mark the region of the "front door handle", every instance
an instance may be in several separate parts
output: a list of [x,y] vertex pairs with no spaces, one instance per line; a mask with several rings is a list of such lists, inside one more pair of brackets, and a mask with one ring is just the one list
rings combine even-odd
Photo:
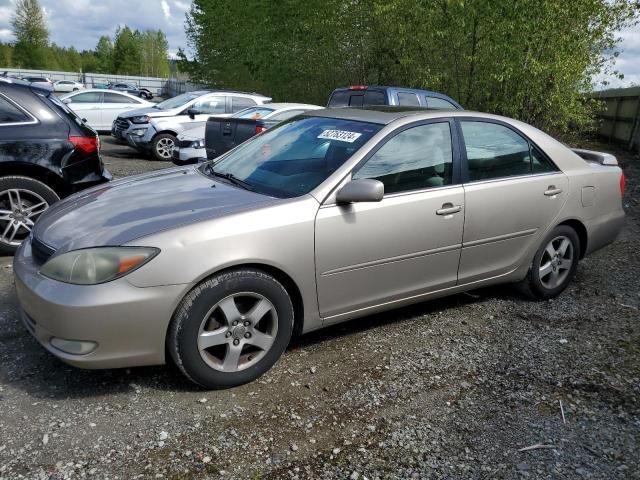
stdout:
[[560,188],[556,188],[555,185],[550,185],[546,191],[544,193],[545,196],[554,196],[559,194],[562,193],[562,189]]
[[454,214],[460,212],[462,208],[460,205],[454,205],[451,203],[447,203],[443,204],[441,209],[437,210],[436,209],[436,214],[441,216],[445,216]]

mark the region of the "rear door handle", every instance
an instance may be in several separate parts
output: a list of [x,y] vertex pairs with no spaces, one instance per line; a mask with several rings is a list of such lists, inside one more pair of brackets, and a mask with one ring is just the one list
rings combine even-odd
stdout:
[[457,213],[461,211],[462,207],[459,205],[454,205],[451,203],[447,203],[443,204],[441,209],[437,210],[436,209],[436,214],[441,216],[445,216]]
[[559,194],[562,193],[562,189],[560,188],[556,188],[555,185],[550,185],[546,191],[544,193],[545,196],[554,196]]

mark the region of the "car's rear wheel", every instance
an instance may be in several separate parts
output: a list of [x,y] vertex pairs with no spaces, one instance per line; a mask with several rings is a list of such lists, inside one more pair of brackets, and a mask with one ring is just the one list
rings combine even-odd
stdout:
[[50,187],[39,181],[28,177],[18,176],[0,177],[0,254],[14,254],[21,242],[27,238],[40,215],[54,203],[59,200],[58,196]]
[[173,148],[174,148],[176,140],[175,136],[171,134],[166,133],[164,134],[159,134],[155,136],[152,142],[152,154],[154,158],[159,161],[171,161]]
[[259,270],[241,269],[223,273],[205,281],[193,289],[182,301],[176,311],[169,330],[168,345],[171,356],[180,370],[191,380],[204,388],[215,389],[227,388],[253,381],[272,367],[287,347],[293,331],[294,312],[291,300],[285,288],[273,277]]
[[520,285],[522,290],[530,297],[540,299],[546,299],[555,297],[564,291],[576,274],[580,253],[580,240],[575,230],[568,226],[563,225],[555,228],[543,241],[534,258],[532,265],[526,278]]

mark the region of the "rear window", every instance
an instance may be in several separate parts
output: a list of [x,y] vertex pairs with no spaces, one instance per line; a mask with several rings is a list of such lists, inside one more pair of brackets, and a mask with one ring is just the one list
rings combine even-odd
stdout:
[[330,98],[328,106],[331,107],[344,107],[349,105],[350,91],[346,90],[340,91],[335,91]]
[[368,106],[373,106],[386,105],[387,103],[385,92],[378,90],[367,90],[364,96],[364,104]]
[[65,117],[76,123],[78,126],[84,127],[84,122],[55,95],[52,94],[46,97],[52,103],[54,107],[53,109],[62,117]]

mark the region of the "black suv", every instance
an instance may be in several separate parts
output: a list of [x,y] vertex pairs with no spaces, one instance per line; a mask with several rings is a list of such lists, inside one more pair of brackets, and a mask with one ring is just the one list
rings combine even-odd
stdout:
[[50,91],[19,80],[0,77],[0,254],[12,254],[29,234],[36,220],[49,206],[61,198],[84,188],[109,181],[112,176],[104,166],[99,155],[100,142],[96,132],[89,127]]

